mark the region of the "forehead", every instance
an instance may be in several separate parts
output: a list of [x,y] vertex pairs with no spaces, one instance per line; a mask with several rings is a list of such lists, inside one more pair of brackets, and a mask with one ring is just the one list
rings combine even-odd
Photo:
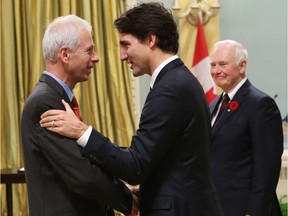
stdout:
[[93,41],[92,36],[89,32],[82,30],[83,31],[79,31],[79,38],[80,46],[86,47],[93,46],[94,46],[94,45]]
[[232,46],[228,44],[221,44],[214,48],[214,49],[211,54],[211,57],[212,59],[227,60],[233,59],[235,55],[235,48]]
[[120,44],[130,44],[134,42],[137,42],[138,40],[134,35],[126,33],[119,33],[119,40]]

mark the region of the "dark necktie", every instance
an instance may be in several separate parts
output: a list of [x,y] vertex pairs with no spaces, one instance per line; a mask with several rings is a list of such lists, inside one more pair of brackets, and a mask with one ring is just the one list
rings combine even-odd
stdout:
[[228,105],[230,100],[229,96],[227,95],[229,94],[225,94],[222,98],[222,103],[219,110],[218,114],[214,123],[215,126],[216,123],[220,118],[223,113],[223,112]]
[[83,121],[80,113],[80,109],[76,98],[74,95],[72,99],[73,110],[76,115],[79,119],[79,120]]

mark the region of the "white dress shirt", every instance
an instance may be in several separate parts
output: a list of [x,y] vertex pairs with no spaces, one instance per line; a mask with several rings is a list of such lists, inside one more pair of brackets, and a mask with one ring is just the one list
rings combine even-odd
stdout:
[[[235,87],[234,89],[227,93],[225,92],[223,92],[222,97],[226,94],[229,96],[230,102],[228,103],[230,103],[237,92],[240,88],[245,82],[247,79],[246,77],[240,81]],[[215,115],[212,118],[211,125],[212,127],[215,122],[217,116],[219,112],[222,102],[221,102],[218,107],[218,109]]]

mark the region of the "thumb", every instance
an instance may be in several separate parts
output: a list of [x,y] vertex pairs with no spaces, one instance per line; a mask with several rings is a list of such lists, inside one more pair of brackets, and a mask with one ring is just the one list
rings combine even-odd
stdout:
[[73,111],[68,103],[64,101],[66,100],[63,99],[61,100],[64,106],[66,111],[70,112],[74,112]]

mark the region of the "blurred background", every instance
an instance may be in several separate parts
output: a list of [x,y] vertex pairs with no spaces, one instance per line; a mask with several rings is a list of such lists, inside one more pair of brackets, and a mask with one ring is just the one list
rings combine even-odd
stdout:
[[[139,2],[151,2],[151,0],[60,0],[1,0],[0,11],[1,41],[0,45],[1,55],[0,77],[1,125],[1,169],[24,167],[23,161],[19,127],[22,111],[25,101],[33,89],[44,69],[44,64],[41,45],[44,32],[48,23],[58,16],[70,14],[75,14],[87,20],[92,24],[94,32],[93,37],[96,51],[100,56],[100,61],[96,66],[88,81],[77,85],[74,92],[78,99],[83,117],[85,122],[92,125],[113,141],[122,146],[129,146],[131,137],[136,130],[142,108],[149,89],[150,76],[144,76],[137,78],[133,78],[126,64],[121,62],[119,58],[119,48],[117,34],[113,26],[113,20],[126,10]],[[162,0],[163,4],[172,10],[179,29],[180,39],[180,46],[178,55],[183,59],[188,68],[192,69],[192,64],[197,30],[197,26],[193,21],[196,9],[201,11],[205,22],[203,25],[208,51],[217,40],[231,39],[241,42],[247,49],[249,54],[247,71],[249,80],[257,87],[274,98],[281,112],[283,123],[285,144],[285,151],[283,155],[282,169],[277,190],[279,198],[287,206],[287,80],[287,0],[279,0],[273,2],[266,0],[243,0],[239,1],[223,0]],[[27,198],[25,184],[13,184],[13,215],[28,215]],[[1,215],[7,215],[6,195],[6,186],[1,179]],[[187,12],[190,8],[194,8],[191,14]],[[218,88],[218,94],[222,93]]]

